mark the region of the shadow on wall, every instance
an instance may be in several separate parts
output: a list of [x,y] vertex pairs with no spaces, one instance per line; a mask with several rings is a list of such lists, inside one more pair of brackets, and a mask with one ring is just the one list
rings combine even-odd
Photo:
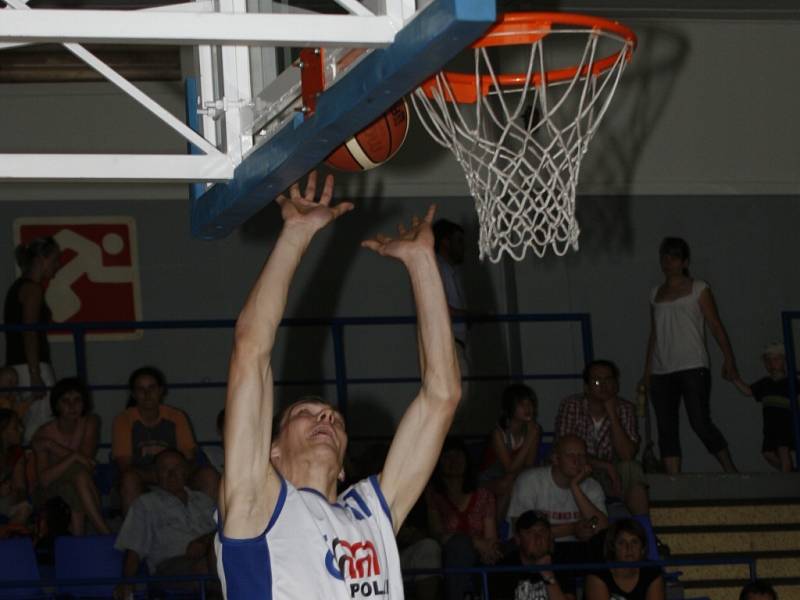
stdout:
[[[661,117],[672,95],[675,82],[689,51],[688,40],[681,34],[670,30],[638,27],[639,44],[631,64],[624,74],[605,120],[595,138],[590,144],[581,169],[581,179],[603,189],[620,189],[617,195],[579,196],[577,203],[577,215],[581,228],[580,245],[582,252],[568,254],[570,263],[584,258],[619,253],[630,254],[635,244],[630,214],[630,192],[635,175],[638,159],[654,127]],[[560,259],[549,254],[544,262],[550,266]]]
[[[320,234],[313,255],[322,259],[307,262],[305,267],[310,269],[309,275],[303,277],[302,287],[293,291],[292,296],[298,300],[293,305],[292,313],[285,316],[297,318],[328,318],[336,316],[342,289],[357,253],[364,251],[359,244],[374,231],[376,223],[394,224],[400,213],[400,206],[390,207],[382,198],[382,188],[379,184],[369,191],[363,188],[363,182],[353,178],[344,194],[337,185],[334,195],[334,202],[339,198],[354,199],[358,207],[356,214],[346,216]],[[285,337],[285,352],[281,353],[284,359],[275,369],[276,378],[287,380],[307,380],[324,376],[333,377],[333,360],[325,360],[332,346],[330,330],[326,327],[312,327]],[[277,239],[282,223],[277,207],[268,205],[244,224],[240,234],[245,242]],[[331,386],[317,385],[305,386],[304,393],[321,395],[332,399],[335,389]],[[294,386],[288,386],[280,395],[293,396]],[[320,172],[321,178],[327,173]]]

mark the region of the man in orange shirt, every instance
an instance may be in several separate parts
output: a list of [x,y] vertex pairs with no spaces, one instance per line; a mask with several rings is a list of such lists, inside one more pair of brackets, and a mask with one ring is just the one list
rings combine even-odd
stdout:
[[112,438],[112,456],[121,473],[120,491],[124,515],[136,498],[143,493],[145,487],[156,483],[155,457],[166,448],[172,448],[181,452],[192,466],[189,479],[189,487],[207,494],[216,501],[219,475],[211,466],[199,466],[196,462],[198,447],[185,413],[162,402],[166,392],[166,383],[163,373],[155,367],[145,366],[134,371],[129,378],[132,405],[114,419]]

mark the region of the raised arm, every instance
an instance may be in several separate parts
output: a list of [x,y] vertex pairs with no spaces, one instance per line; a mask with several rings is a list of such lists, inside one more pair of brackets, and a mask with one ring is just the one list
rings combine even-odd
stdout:
[[316,174],[312,172],[302,195],[298,183],[292,186],[288,196],[281,195],[276,200],[281,209],[284,224],[272,252],[256,281],[237,320],[229,369],[225,425],[225,467],[220,498],[220,511],[223,516],[225,536],[236,538],[251,538],[262,532],[272,514],[280,488],[280,481],[270,463],[270,451],[273,410],[273,380],[271,368],[271,355],[277,331],[285,309],[290,284],[300,261],[316,232],[342,214],[352,209],[352,204],[342,203],[334,207],[330,205],[333,188],[333,177],[327,177],[319,202],[315,202]]
[[431,226],[436,206],[431,206],[422,220],[415,217],[409,230],[400,225],[396,239],[380,235],[373,240],[365,241],[364,245],[381,255],[395,258],[404,264],[408,272],[416,307],[422,384],[418,393],[401,420],[390,448],[380,480],[382,490],[391,510],[395,532],[399,528],[421,493],[433,470],[460,398],[460,375],[454,345],[449,312],[434,253]]

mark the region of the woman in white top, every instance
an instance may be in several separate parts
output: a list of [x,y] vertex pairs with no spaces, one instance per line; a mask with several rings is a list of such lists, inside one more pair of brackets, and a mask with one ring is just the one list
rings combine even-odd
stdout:
[[689,245],[682,239],[669,237],[663,240],[659,249],[661,267],[666,281],[653,289],[650,296],[651,314],[651,328],[646,354],[644,383],[649,389],[656,415],[661,456],[668,474],[680,473],[681,467],[681,454],[679,428],[679,407],[683,397],[690,424],[709,452],[715,456],[726,472],[736,472],[725,438],[710,418],[710,384],[709,361],[705,343],[705,325],[707,324],[723,355],[722,377],[733,381],[738,375],[734,355],[725,329],[720,319],[712,293],[706,282],[691,277],[688,270],[690,255]]

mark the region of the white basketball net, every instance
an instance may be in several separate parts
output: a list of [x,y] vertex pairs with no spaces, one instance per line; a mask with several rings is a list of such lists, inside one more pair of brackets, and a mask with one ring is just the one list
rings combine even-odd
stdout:
[[[498,49],[477,48],[473,49],[475,80],[478,101],[472,104],[461,104],[447,99],[455,98],[445,72],[437,75],[431,98],[419,87],[411,97],[420,121],[436,142],[452,151],[465,172],[470,192],[474,198],[480,226],[479,257],[497,263],[506,252],[514,260],[522,260],[529,249],[541,258],[550,246],[555,254],[561,256],[570,248],[577,250],[580,229],[575,217],[575,198],[581,160],[608,107],[626,63],[632,42],[612,33],[597,29],[571,27],[567,29],[554,29],[529,47],[512,46],[518,51],[521,47],[527,54],[527,72],[521,83],[512,87],[500,84],[489,52]],[[586,40],[582,55],[577,57],[578,68],[571,79],[534,86],[533,81],[545,81],[549,58],[545,53],[557,36],[584,36]],[[610,55],[605,50],[609,40],[614,43],[618,55],[614,63],[602,70],[594,68],[597,61]],[[481,75],[489,75],[489,93],[484,95],[480,89]]]

